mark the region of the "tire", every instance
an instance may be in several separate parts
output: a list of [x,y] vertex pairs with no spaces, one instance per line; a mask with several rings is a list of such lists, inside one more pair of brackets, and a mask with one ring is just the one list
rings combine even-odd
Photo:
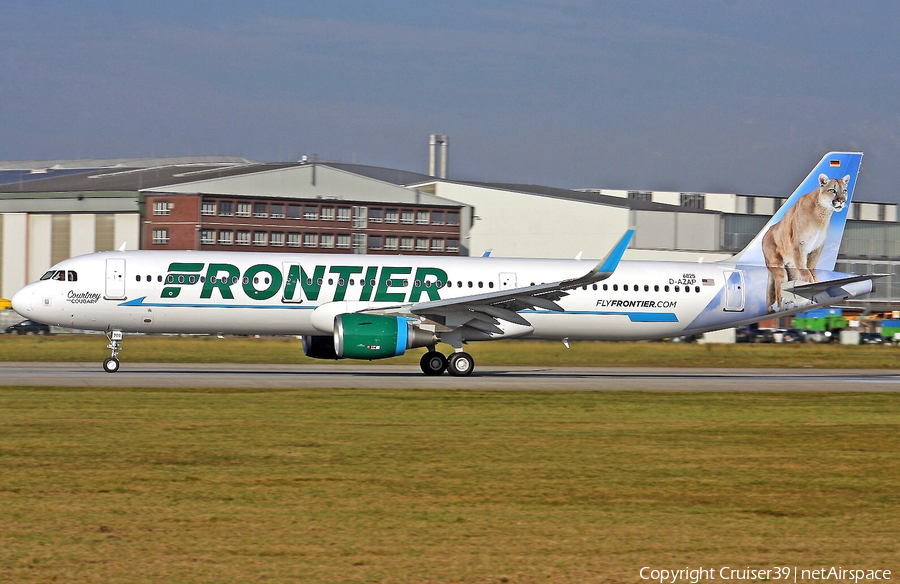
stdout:
[[446,357],[441,353],[434,351],[429,351],[424,354],[420,361],[420,366],[423,372],[429,376],[437,376],[442,374],[448,367],[448,362]]
[[114,373],[118,371],[120,364],[118,359],[112,358],[107,358],[103,363],[103,368],[106,372],[110,373]]
[[463,352],[453,353],[449,360],[448,371],[451,376],[467,376],[471,374],[474,369],[474,359],[467,353]]

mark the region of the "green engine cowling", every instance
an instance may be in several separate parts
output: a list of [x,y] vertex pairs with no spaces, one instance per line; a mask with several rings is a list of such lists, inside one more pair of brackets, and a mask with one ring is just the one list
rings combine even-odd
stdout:
[[354,313],[340,314],[335,318],[334,335],[334,349],[338,358],[368,359],[368,360],[386,358],[402,355],[407,349],[436,345],[436,338],[434,334],[414,327],[409,319],[400,317]]

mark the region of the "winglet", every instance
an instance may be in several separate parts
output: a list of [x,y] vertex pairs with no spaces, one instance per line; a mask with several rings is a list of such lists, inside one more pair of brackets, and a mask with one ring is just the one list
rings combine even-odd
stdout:
[[629,228],[618,242],[603,259],[593,270],[594,275],[602,279],[608,278],[615,270],[622,258],[635,233],[635,228]]

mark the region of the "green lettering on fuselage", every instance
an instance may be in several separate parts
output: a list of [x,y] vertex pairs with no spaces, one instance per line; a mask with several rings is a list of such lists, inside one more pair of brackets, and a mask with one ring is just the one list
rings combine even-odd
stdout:
[[426,293],[430,301],[435,301],[440,299],[438,290],[440,286],[446,283],[448,278],[447,274],[443,269],[423,267],[417,269],[414,278],[413,286],[408,299],[410,303],[419,301],[423,292]]
[[349,279],[349,276],[353,274],[362,273],[362,267],[356,266],[334,266],[330,268],[329,273],[338,275],[337,289],[336,289],[333,300],[336,301],[342,301],[344,300]]
[[360,299],[362,301],[369,301],[371,297],[374,288],[375,280],[378,268],[375,266],[371,266],[366,270],[365,281],[361,292]]
[[[248,269],[244,274],[243,283],[244,292],[251,298],[255,300],[266,300],[275,296],[281,288],[282,282],[282,273],[274,266],[263,264],[257,264]],[[270,275],[270,283],[264,290],[257,290],[254,280],[261,272]]]
[[411,273],[412,268],[406,267],[383,267],[380,276],[374,300],[376,302],[403,302],[405,298],[405,292],[390,292],[387,290],[395,285],[391,280],[394,275],[403,275]]
[[[207,269],[206,278],[200,298],[207,299],[211,298],[214,289],[218,289],[221,295],[222,299],[234,299],[231,289],[232,284],[236,282],[240,274],[238,268],[230,264],[223,264],[211,263]],[[225,272],[228,276],[219,277],[220,272]]]
[[291,265],[288,272],[287,281],[284,292],[284,298],[289,299],[293,299],[298,280],[302,288],[304,296],[309,300],[313,301],[317,301],[321,288],[321,282],[325,272],[325,266],[316,266],[312,279],[308,277],[304,268],[298,265]]

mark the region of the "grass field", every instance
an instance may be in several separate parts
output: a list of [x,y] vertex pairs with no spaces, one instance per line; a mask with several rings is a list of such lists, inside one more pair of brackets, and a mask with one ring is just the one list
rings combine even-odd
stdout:
[[[473,343],[466,346],[478,365],[594,366],[725,367],[848,368],[871,369],[900,368],[900,346],[843,346],[835,344],[775,345],[703,345],[679,343],[625,343],[573,342],[568,350],[559,342],[527,341],[498,341],[487,343]],[[293,338],[279,338],[140,336],[125,337],[123,354],[119,357],[125,362],[186,362],[263,363],[289,364],[314,362],[303,355],[300,341]],[[0,335],[0,361],[79,361],[100,362],[109,355],[106,339],[100,335],[59,335],[51,337]],[[398,358],[378,361],[382,363],[417,363],[424,349],[418,349]],[[447,345],[438,347],[449,352]]]
[[0,388],[0,580],[11,582],[552,582],[639,582],[640,567],[836,566],[900,570],[900,396],[889,394],[490,392],[414,390],[281,390],[85,389]]

